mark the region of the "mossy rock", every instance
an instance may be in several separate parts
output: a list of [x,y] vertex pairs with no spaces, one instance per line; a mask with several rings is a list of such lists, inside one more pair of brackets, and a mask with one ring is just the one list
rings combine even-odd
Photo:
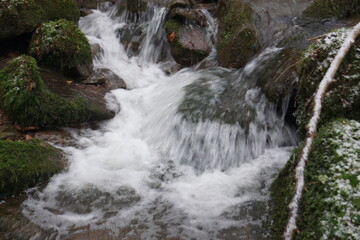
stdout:
[[269,223],[270,227],[271,239],[276,240],[281,239],[285,229],[289,216],[289,209],[288,207],[293,197],[295,189],[294,181],[295,177],[295,169],[297,164],[299,160],[299,156],[301,152],[301,144],[300,147],[295,148],[289,160],[283,169],[282,169],[270,188],[271,198],[269,205]]
[[309,17],[320,18],[343,18],[348,17],[354,14],[359,14],[360,12],[360,0],[315,0],[312,5],[311,5],[304,11],[304,15]]
[[[328,34],[323,38],[312,44],[304,54],[301,62],[298,67],[299,81],[297,96],[297,107],[296,114],[297,122],[299,126],[300,132],[304,133],[305,127],[311,116],[313,107],[313,97],[319,85],[345,38],[348,30],[341,29]],[[335,77],[335,81],[330,86],[323,99],[322,110],[319,124],[321,125],[335,118],[342,117],[346,117],[351,119],[360,120],[360,53],[360,42],[358,39],[345,58],[342,63]]]
[[300,214],[298,223],[299,235],[294,239],[324,239],[357,240],[360,235],[360,186],[359,182],[360,170],[360,123],[354,120],[338,119],[325,125],[319,131],[319,133],[314,142],[313,146],[305,172],[305,189],[299,212]]
[[27,142],[8,141],[0,140],[0,199],[3,199],[9,196],[18,194],[30,187],[33,187],[40,183],[48,180],[53,175],[63,169],[64,163],[61,151],[38,139],[33,139]]
[[260,45],[257,39],[255,28],[252,21],[253,15],[253,11],[249,4],[239,0],[229,0],[221,2],[219,10],[219,29],[217,46],[218,58],[219,64],[224,67],[239,68],[245,65],[251,57],[255,55],[258,52]]
[[109,113],[97,109],[89,104],[83,99],[79,98],[71,100],[65,99],[49,91],[39,74],[39,70],[34,58],[27,56],[20,56],[10,61],[0,72],[0,107],[9,118],[16,123],[25,126],[54,127],[91,121],[109,119]]
[[[299,231],[294,235],[294,239],[312,240],[313,239],[339,239],[343,240],[358,239],[360,232],[360,198],[359,194],[360,190],[359,178],[360,172],[360,148],[358,143],[360,138],[360,123],[354,120],[340,119],[336,119],[322,127],[313,143],[312,149],[310,153],[305,171],[305,187],[303,196],[300,204],[299,215],[297,222]],[[272,239],[281,239],[281,235],[283,234],[287,223],[289,211],[288,207],[294,193],[294,171],[300,156],[300,148],[297,148],[290,160],[274,182],[271,188],[271,194],[270,217],[272,221]]]
[[76,4],[71,0],[2,0],[0,3],[0,39],[15,37],[27,32],[31,32],[40,24],[47,21],[61,19],[66,19],[75,22],[79,21],[80,13]]
[[54,69],[71,70],[77,66],[91,63],[92,59],[92,54],[90,45],[84,34],[80,30],[75,23],[63,19],[56,21],[52,21],[44,23],[38,28],[37,28],[32,37],[30,45],[30,54],[38,60],[42,64]]

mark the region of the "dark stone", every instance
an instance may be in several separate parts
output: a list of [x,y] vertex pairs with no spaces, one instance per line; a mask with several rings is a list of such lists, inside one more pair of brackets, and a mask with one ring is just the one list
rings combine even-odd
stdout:
[[126,89],[126,84],[122,78],[121,78],[109,69],[105,68],[99,68],[101,69],[96,69],[86,81],[84,81],[85,84],[96,85],[104,86],[106,89],[111,90],[121,88]]
[[179,21],[175,20],[168,20],[165,25],[168,38],[171,49],[171,53],[175,61],[180,64],[186,66],[190,66],[200,62],[211,53],[211,46],[208,39],[206,30],[197,25],[188,25]]

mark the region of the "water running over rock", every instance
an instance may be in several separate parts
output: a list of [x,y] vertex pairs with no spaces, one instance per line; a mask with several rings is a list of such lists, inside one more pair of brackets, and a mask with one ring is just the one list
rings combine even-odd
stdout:
[[[32,222],[45,230],[31,235],[32,239],[79,239],[87,234],[100,234],[101,239],[115,238],[120,239],[205,239],[266,239],[267,233],[263,225],[266,216],[269,185],[278,169],[282,167],[289,157],[290,146],[296,143],[295,134],[284,122],[284,115],[279,114],[273,104],[269,103],[257,85],[257,73],[279,54],[280,49],[273,47],[267,48],[240,70],[234,71],[217,67],[203,69],[187,68],[169,76],[162,71],[171,61],[163,25],[168,9],[151,5],[145,12],[132,13],[117,6],[105,13],[98,11],[80,20],[80,27],[92,44],[98,44],[103,51],[93,60],[95,68],[107,68],[121,77],[129,90],[117,89],[107,95],[108,107],[117,112],[114,119],[103,123],[98,130],[85,129],[72,132],[79,146],[62,148],[68,153],[70,162],[67,170],[53,178],[43,191],[34,190],[23,204],[23,214]],[[140,33],[125,43],[122,38],[134,29]],[[209,29],[215,33],[213,20],[207,15]],[[131,44],[137,41],[139,45],[135,49],[129,50]]]

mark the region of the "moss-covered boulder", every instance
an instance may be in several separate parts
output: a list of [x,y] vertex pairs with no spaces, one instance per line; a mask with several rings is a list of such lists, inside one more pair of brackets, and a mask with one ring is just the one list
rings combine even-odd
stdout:
[[80,14],[78,7],[72,0],[2,0],[0,3],[0,40],[17,36],[27,32],[32,32],[36,27],[38,25],[46,21],[55,20],[63,18],[72,21],[76,22],[79,20]]
[[89,65],[92,61],[92,54],[90,45],[85,36],[80,30],[75,23],[63,19],[56,21],[52,21],[44,23],[38,28],[37,28],[32,37],[30,45],[30,54],[38,60],[38,62],[51,68],[64,70],[68,71],[82,65]]
[[[305,53],[301,62],[298,68],[299,78],[300,76],[297,97],[298,106],[296,112],[297,121],[301,132],[304,132],[305,126],[310,118],[313,107],[313,100],[314,94],[317,89],[319,84],[337,53],[346,36],[348,29],[342,29],[329,33],[324,37],[313,43]],[[323,99],[323,106],[320,121],[320,125],[325,123],[334,118],[345,117],[352,119],[360,120],[360,42],[359,38],[342,63],[335,77],[336,81],[332,83]]]
[[176,62],[184,66],[190,66],[198,63],[210,54],[211,50],[211,44],[206,32],[205,28],[202,27],[194,23],[189,23],[184,19],[180,19],[174,18],[166,21],[165,26],[166,33],[168,37],[168,41],[170,45],[171,54]]
[[27,56],[20,56],[9,62],[0,72],[0,107],[9,118],[16,123],[23,126],[54,127],[63,125],[81,123],[89,121],[108,119],[112,114],[97,109],[81,98],[71,99],[71,100],[63,98],[50,92],[41,78],[39,74],[39,69],[34,58]]
[[351,16],[351,15],[360,13],[360,0],[316,0],[305,10],[304,15],[309,17],[320,18],[342,18]]
[[[360,137],[360,123],[354,120],[338,119],[325,125],[319,131],[319,133],[314,142],[305,171],[305,190],[300,206],[298,222],[298,231],[294,238],[307,240],[318,239],[331,239],[352,240],[359,239],[360,233],[360,149],[359,141]],[[293,158],[284,169],[272,186],[272,198],[273,204],[272,208],[273,232],[273,239],[279,239],[284,230],[288,215],[288,206],[293,194],[294,168],[298,160],[300,151],[297,151]]]
[[3,199],[9,196],[20,193],[24,190],[47,180],[54,174],[60,171],[64,166],[64,161],[60,151],[40,140],[36,139],[33,139],[27,142],[8,141],[0,140],[0,199]]
[[257,39],[255,26],[252,21],[253,15],[253,11],[250,5],[240,0],[229,0],[225,1],[221,1],[218,17],[219,21],[219,27],[217,47],[218,57],[219,64],[224,67],[239,68],[245,65],[251,57],[255,55],[258,52],[260,45]]

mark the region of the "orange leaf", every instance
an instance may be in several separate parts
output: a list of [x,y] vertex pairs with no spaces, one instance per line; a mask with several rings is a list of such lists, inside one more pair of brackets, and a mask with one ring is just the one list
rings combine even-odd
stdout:
[[168,40],[171,42],[173,42],[176,36],[175,32],[173,32],[168,36]]

